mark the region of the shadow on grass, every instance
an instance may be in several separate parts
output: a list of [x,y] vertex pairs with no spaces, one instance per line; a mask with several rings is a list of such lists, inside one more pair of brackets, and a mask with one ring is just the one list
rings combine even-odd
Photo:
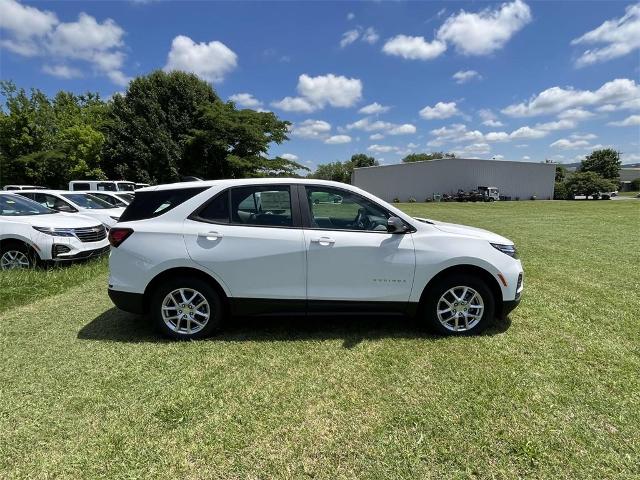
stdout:
[[[399,316],[351,316],[307,317],[303,316],[263,317],[233,317],[225,326],[222,332],[207,339],[206,341],[264,341],[275,342],[314,340],[319,341],[341,339],[343,348],[349,349],[353,348],[363,341],[387,338],[410,339],[423,339],[427,341],[435,341],[446,338],[428,331],[415,320]],[[156,331],[148,317],[133,315],[113,307],[92,320],[79,331],[78,338],[84,340],[108,341],[137,343],[144,342],[161,343],[171,341],[164,338]],[[496,320],[493,325],[481,335],[493,335],[504,333],[511,326],[511,321],[508,317],[502,320]]]

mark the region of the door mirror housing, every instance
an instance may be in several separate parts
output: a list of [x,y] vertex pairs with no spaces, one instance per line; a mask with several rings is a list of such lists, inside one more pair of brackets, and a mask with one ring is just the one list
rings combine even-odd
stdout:
[[407,225],[403,222],[400,218],[392,216],[387,221],[387,231],[390,233],[405,233],[408,229]]

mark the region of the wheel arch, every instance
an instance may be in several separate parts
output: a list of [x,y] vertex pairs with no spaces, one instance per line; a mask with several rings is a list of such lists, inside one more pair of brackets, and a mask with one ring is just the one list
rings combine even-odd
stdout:
[[449,266],[431,278],[424,288],[420,298],[420,304],[423,304],[430,289],[437,285],[440,280],[449,275],[454,274],[463,274],[476,276],[481,278],[491,290],[494,297],[496,315],[501,315],[503,304],[503,294],[497,279],[487,270],[479,266],[467,264]]
[[210,284],[220,296],[223,302],[223,306],[228,313],[230,306],[229,299],[225,291],[220,284],[215,278],[199,269],[191,267],[174,267],[163,271],[158,274],[150,281],[145,289],[143,299],[143,306],[145,311],[149,311],[150,302],[154,291],[162,282],[170,278],[174,278],[180,276],[193,277],[198,278]]
[[41,260],[41,256],[38,250],[33,243],[25,239],[20,237],[10,236],[5,236],[0,238],[0,252],[8,245],[13,244],[19,244],[27,247],[30,254],[34,255],[34,258],[39,261]]

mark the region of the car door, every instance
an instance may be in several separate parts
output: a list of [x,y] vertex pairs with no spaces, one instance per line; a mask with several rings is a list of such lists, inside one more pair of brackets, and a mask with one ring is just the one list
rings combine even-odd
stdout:
[[193,261],[206,268],[225,284],[231,293],[234,302],[254,300],[254,304],[267,310],[270,303],[274,310],[304,310],[306,299],[306,254],[298,206],[292,199],[290,185],[251,185],[231,188],[217,194],[189,217],[184,224],[184,235],[188,252]]
[[300,202],[303,216],[305,243],[307,250],[307,294],[310,308],[315,306],[321,309],[324,302],[332,310],[331,302],[345,302],[345,308],[349,308],[347,302],[351,302],[356,311],[367,307],[384,307],[382,302],[402,307],[408,301],[412,288],[415,266],[415,253],[411,233],[387,233],[387,220],[391,215],[384,208],[372,201],[351,191],[322,186],[300,186]]

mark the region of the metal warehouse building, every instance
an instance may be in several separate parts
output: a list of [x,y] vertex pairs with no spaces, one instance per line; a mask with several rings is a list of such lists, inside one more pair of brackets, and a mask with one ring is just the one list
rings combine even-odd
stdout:
[[501,196],[518,197],[523,200],[528,199],[535,195],[539,199],[553,199],[555,175],[555,164],[496,160],[465,159],[455,158],[371,167],[358,168],[353,171],[352,184],[370,192],[387,201],[391,201],[395,198],[405,201],[412,197],[419,201],[423,201],[434,194],[455,193],[460,189],[467,191],[475,189],[479,186],[498,187]]

